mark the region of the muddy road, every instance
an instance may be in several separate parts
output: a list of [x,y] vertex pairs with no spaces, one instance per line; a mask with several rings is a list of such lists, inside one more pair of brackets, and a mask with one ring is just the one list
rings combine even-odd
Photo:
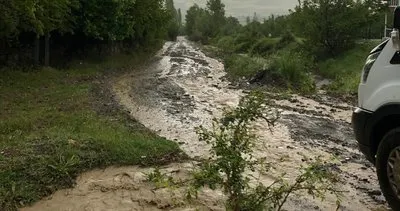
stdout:
[[[198,141],[194,128],[201,125],[210,127],[213,117],[221,116],[224,107],[234,107],[247,91],[239,89],[226,80],[223,63],[208,57],[192,44],[183,38],[179,38],[177,42],[168,42],[148,67],[125,75],[116,80],[113,89],[118,99],[130,115],[160,135],[177,142],[186,153],[194,160],[206,158],[209,147],[204,143]],[[350,122],[352,106],[321,94],[309,98],[295,95],[282,99],[270,93],[274,101],[274,106],[281,111],[281,117],[272,134],[265,122],[255,122],[256,133],[259,137],[255,154],[259,158],[265,158],[273,168],[268,175],[262,175],[261,180],[266,183],[273,181],[276,177],[287,171],[285,178],[291,181],[298,173],[298,169],[317,156],[327,159],[334,158],[334,170],[338,172],[343,180],[339,188],[344,192],[340,210],[385,210],[385,202],[379,188],[374,168],[358,150],[353,135]],[[185,201],[182,188],[170,191],[163,189],[154,190],[144,180],[145,174],[152,169],[133,167],[124,167],[88,172],[78,179],[76,188],[58,192],[48,199],[42,201],[27,210],[197,210],[223,210],[223,194],[205,189],[196,202],[189,203]],[[334,196],[328,196],[324,202],[303,195],[294,195],[287,206],[286,210],[336,210],[336,202]],[[195,164],[191,163],[164,166],[161,170],[176,178],[185,178]]]

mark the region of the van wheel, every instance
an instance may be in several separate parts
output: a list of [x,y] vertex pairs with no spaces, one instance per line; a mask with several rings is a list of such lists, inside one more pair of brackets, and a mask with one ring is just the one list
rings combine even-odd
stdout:
[[393,210],[400,210],[400,128],[397,128],[387,133],[382,140],[378,148],[376,164],[377,172],[378,177],[381,189],[387,201]]

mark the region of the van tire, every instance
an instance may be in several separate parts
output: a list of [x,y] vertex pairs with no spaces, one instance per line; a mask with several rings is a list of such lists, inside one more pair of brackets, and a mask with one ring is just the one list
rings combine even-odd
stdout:
[[387,133],[381,141],[378,148],[376,160],[376,164],[377,174],[382,192],[386,199],[389,204],[393,210],[400,210],[400,199],[396,196],[397,194],[393,190],[390,184],[388,176],[388,168],[387,170],[389,156],[393,150],[400,146],[400,127],[392,130]]

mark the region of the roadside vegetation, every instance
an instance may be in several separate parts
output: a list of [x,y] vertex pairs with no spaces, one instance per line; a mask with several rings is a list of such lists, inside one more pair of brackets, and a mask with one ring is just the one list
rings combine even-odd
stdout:
[[2,12],[0,19],[0,164],[0,210],[14,210],[31,204],[59,189],[73,186],[77,174],[91,169],[113,165],[140,165],[163,164],[183,157],[176,143],[157,136],[127,116],[114,100],[107,79],[126,70],[132,71],[150,58],[166,39],[175,40],[180,28],[180,11],[175,9],[172,0],[128,0],[124,1],[80,0],[47,0],[39,1],[24,0],[20,1],[1,1],[0,8]]
[[301,93],[313,93],[315,89],[315,76],[321,76],[333,80],[332,84],[327,87],[330,93],[341,94],[353,94],[356,90],[361,70],[369,51],[376,45],[383,36],[382,31],[383,25],[382,20],[387,11],[386,7],[381,1],[373,0],[363,1],[341,0],[336,2],[307,0],[299,1],[299,5],[290,10],[290,14],[282,16],[276,16],[272,15],[263,19],[256,14],[252,18],[248,17],[246,23],[240,23],[235,17],[225,17],[224,3],[220,0],[210,0],[204,9],[195,4],[187,13],[185,30],[190,40],[217,47],[219,49],[209,48],[224,61],[228,73],[232,80],[251,82]]
[[19,69],[0,71],[0,210],[13,210],[21,206],[25,206],[42,198],[61,188],[71,187],[74,183],[75,179],[78,174],[90,169],[112,165],[146,165],[167,163],[182,157],[178,145],[156,135],[137,122],[128,118],[113,100],[108,86],[101,81],[105,74],[111,76],[107,71],[113,71],[133,68],[150,55],[146,54],[126,56],[114,56],[100,63],[89,63],[72,65],[69,69],[59,69],[47,68],[26,71]]
[[380,43],[380,40],[362,40],[357,43],[356,47],[346,51],[340,55],[336,57],[330,58],[322,61],[318,64],[318,68],[317,73],[324,77],[332,80],[332,84],[328,85],[328,90],[334,94],[341,94],[345,93],[352,94],[356,94],[358,89],[359,82],[361,77],[361,71],[364,65],[367,56],[372,49]]
[[188,203],[197,199],[202,188],[209,188],[213,190],[221,190],[226,196],[224,205],[226,210],[235,211],[278,211],[285,210],[285,205],[294,194],[307,194],[314,198],[324,200],[329,193],[336,198],[337,209],[340,209],[341,191],[338,187],[340,181],[339,176],[332,168],[334,164],[330,161],[323,161],[320,157],[312,158],[298,169],[298,174],[290,181],[285,177],[286,173],[284,172],[268,184],[259,178],[263,175],[268,175],[271,169],[266,159],[256,157],[254,151],[257,146],[257,137],[253,132],[253,123],[257,121],[266,121],[272,132],[275,123],[281,115],[275,109],[270,107],[270,102],[266,96],[259,92],[253,92],[243,97],[236,108],[226,109],[224,115],[219,119],[214,119],[212,129],[207,129],[203,127],[198,128],[199,141],[203,141],[210,145],[210,158],[201,162],[198,168],[194,169],[190,176],[184,180],[178,180],[164,173],[157,168],[147,175],[147,181],[153,183],[158,188],[166,188],[172,190],[181,189],[185,190]]
[[211,158],[203,163],[199,171],[194,173],[194,180],[192,183],[193,193],[189,192],[190,196],[196,196],[197,190],[203,187],[208,187],[212,189],[221,188],[227,196],[226,205],[226,210],[239,211],[255,211],[270,210],[281,211],[288,200],[290,195],[303,191],[314,197],[323,199],[327,193],[331,193],[337,196],[337,201],[338,209],[340,206],[340,191],[335,188],[338,181],[338,175],[334,174],[329,168],[330,163],[320,161],[317,157],[316,162],[309,164],[301,168],[298,177],[291,183],[282,178],[277,179],[269,185],[263,184],[257,176],[250,176],[248,172],[254,172],[261,175],[266,173],[270,170],[265,167],[265,160],[256,158],[254,154],[257,136],[251,132],[253,123],[258,120],[262,121],[266,121],[271,128],[278,119],[280,115],[277,111],[270,107],[270,103],[264,95],[260,93],[254,92],[242,98],[237,108],[231,110],[227,110],[222,118],[214,120],[214,128],[210,130],[200,127],[198,132],[200,141],[204,141],[212,146],[210,150]]

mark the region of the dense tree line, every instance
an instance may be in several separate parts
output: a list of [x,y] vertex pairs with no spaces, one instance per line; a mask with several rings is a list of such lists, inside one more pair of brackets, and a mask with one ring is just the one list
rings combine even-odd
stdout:
[[247,22],[243,27],[236,18],[225,16],[224,5],[220,0],[209,0],[207,4],[206,8],[201,8],[197,5],[192,6],[188,11],[186,18],[186,32],[189,38],[196,41],[208,42],[226,36],[230,36],[237,42],[241,42],[244,48],[248,50],[251,48],[248,45],[263,37],[280,37],[288,33],[292,34],[300,38],[304,38],[309,45],[315,50],[334,55],[352,47],[355,41],[360,38],[373,39],[379,39],[383,37],[383,32],[384,16],[387,11],[386,6],[379,0],[299,0],[298,6],[291,10],[289,15],[277,16],[271,15],[266,19],[260,20],[255,13],[253,18],[248,17]]
[[115,50],[115,46],[127,46],[132,47],[147,46],[163,39],[175,39],[177,33],[171,32],[179,28],[180,21],[172,0],[54,0],[0,0],[0,46],[1,50],[0,57],[0,65],[12,61],[22,61],[29,62],[28,59],[37,63],[43,60],[45,64],[49,65],[50,48],[56,52],[75,54],[79,51],[87,51],[95,46],[107,46],[111,51]]
[[353,1],[355,0],[301,0],[296,8],[291,13],[291,18],[293,27],[297,35],[305,38],[309,43],[314,45],[317,49],[322,50],[331,55],[336,55],[343,51],[352,47],[356,39],[363,38],[383,38],[384,16],[385,8],[388,8],[381,1],[375,0]]

